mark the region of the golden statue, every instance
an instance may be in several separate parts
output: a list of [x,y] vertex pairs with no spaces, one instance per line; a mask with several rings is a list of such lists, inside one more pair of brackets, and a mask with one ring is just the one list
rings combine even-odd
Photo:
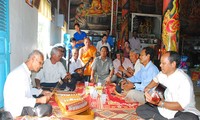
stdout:
[[103,12],[102,8],[102,4],[101,4],[100,0],[92,0],[91,6],[89,10],[88,9],[89,14],[102,14]]

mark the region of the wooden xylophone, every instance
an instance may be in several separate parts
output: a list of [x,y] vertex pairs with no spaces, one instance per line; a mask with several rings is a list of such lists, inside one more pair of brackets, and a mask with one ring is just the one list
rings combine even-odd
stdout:
[[59,92],[55,93],[55,99],[58,105],[61,110],[63,115],[65,116],[69,116],[78,114],[85,111],[89,109],[89,105],[87,101],[82,98],[80,94],[76,93],[69,93],[71,92],[65,93],[57,93]]

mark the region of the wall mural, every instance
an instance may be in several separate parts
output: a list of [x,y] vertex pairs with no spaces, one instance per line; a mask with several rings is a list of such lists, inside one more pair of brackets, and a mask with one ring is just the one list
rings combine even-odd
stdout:
[[79,23],[82,29],[89,30],[105,30],[109,28],[110,28],[111,20],[111,8],[112,0],[71,0],[70,3],[70,12],[69,25],[69,29],[74,29],[74,23]]

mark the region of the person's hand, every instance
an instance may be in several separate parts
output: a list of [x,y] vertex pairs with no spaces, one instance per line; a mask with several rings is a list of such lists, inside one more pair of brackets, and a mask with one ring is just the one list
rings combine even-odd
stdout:
[[121,84],[121,89],[124,89],[124,87],[127,82],[127,81],[128,80],[124,79],[118,84]]
[[149,92],[150,90],[150,88],[146,86],[144,89],[144,92]]
[[71,79],[71,75],[68,71],[66,77],[67,79]]
[[36,98],[36,103],[39,103],[43,104],[47,103],[50,99],[50,96],[43,96],[39,98]]
[[118,69],[118,70],[122,72],[125,71],[124,67],[123,66],[119,66]]
[[91,77],[90,80],[90,82],[95,83],[95,81],[94,77]]
[[50,96],[51,94],[51,92],[46,90],[43,90],[41,94],[43,94],[45,96]]
[[133,75],[135,71],[136,70],[134,70],[130,67],[127,68],[127,69],[129,73]]
[[122,77],[121,73],[117,72],[115,75],[120,78],[122,78]]
[[129,81],[123,86],[124,90],[124,91],[128,91],[134,88],[134,83],[133,83]]
[[150,94],[149,92],[145,92],[146,101],[152,104],[157,105],[158,105],[159,101],[160,103],[160,98],[157,92],[155,91],[154,91]]
[[109,75],[106,79],[105,84],[107,85],[111,83],[111,77]]
[[36,86],[37,89],[41,89],[42,87],[39,85]]

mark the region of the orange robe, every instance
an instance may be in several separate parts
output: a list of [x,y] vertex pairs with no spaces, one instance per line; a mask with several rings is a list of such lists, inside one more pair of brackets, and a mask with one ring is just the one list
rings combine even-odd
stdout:
[[[96,54],[97,50],[96,47],[91,45],[88,50],[84,53],[82,53],[82,55],[80,59],[81,59],[84,64],[86,64],[92,56],[94,60],[95,56],[96,58]],[[84,71],[84,75],[91,75],[91,65],[93,61],[93,60],[90,62],[89,63],[86,67]]]

